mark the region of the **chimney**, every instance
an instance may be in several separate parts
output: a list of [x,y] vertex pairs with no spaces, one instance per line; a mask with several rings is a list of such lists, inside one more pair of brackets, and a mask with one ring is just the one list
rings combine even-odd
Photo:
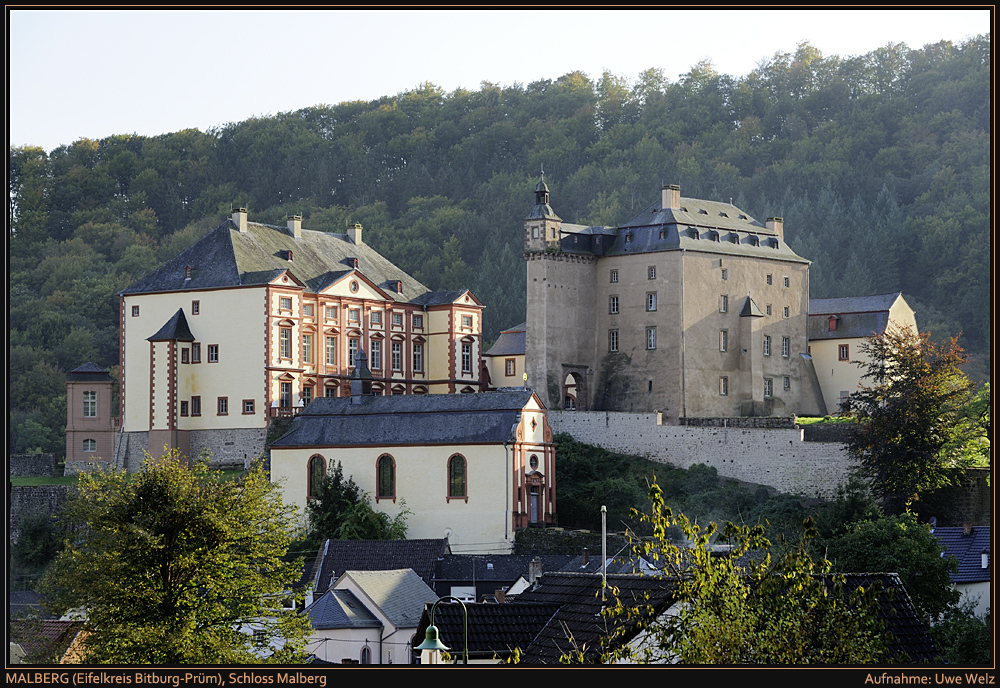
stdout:
[[505,604],[505,589],[499,589],[495,591],[494,596],[499,604]]
[[302,224],[302,219],[301,215],[292,215],[287,218],[287,225],[288,233],[293,237],[297,239],[301,238]]
[[773,231],[777,234],[779,239],[783,241],[783,218],[779,217],[771,217],[766,220],[765,227],[769,230]]
[[970,536],[973,531],[973,524],[970,522],[964,522],[962,528],[963,536]]
[[589,562],[589,553],[588,548],[584,547],[582,551],[581,558],[581,568],[587,566]]
[[356,245],[360,245],[363,243],[362,234],[362,225],[356,222],[352,227],[348,228],[348,236],[351,241]]
[[247,209],[242,207],[233,210],[232,215],[232,220],[237,226],[239,233],[248,233],[248,218]]
[[528,583],[532,584],[543,575],[543,565],[541,560],[537,558],[533,558],[529,563],[528,576]]
[[679,185],[671,184],[662,187],[661,196],[661,203],[662,209],[673,209],[675,210],[680,208],[680,189]]

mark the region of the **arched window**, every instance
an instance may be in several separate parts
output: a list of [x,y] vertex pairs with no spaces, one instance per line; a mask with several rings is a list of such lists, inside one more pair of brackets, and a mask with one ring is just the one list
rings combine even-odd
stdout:
[[466,472],[466,460],[461,454],[455,454],[449,459],[448,468],[448,499],[468,499],[467,491]]
[[83,452],[97,452],[96,441],[92,439],[84,439],[83,442]]
[[394,459],[391,455],[385,454],[380,456],[377,462],[377,485],[376,500],[385,499],[395,499],[396,491]]
[[371,650],[367,645],[361,649],[360,663],[364,665],[371,664]]
[[318,497],[321,485],[326,473],[326,459],[320,455],[315,455],[309,458],[308,467],[308,486],[307,490],[308,498],[313,499]]

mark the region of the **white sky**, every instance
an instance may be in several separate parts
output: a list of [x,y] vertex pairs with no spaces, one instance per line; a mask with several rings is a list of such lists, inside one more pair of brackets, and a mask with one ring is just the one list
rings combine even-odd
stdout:
[[553,11],[507,10],[242,10],[218,11],[176,10],[15,10],[8,12],[9,52],[9,144],[41,146],[48,151],[83,137],[98,139],[113,134],[155,135],[190,128],[201,129],[310,106],[395,95],[428,80],[450,92],[457,88],[477,90],[483,80],[504,85],[552,79],[578,69],[597,79],[605,69],[632,79],[649,67],[661,68],[672,82],[701,59],[712,59],[718,72],[740,77],[777,51],[791,52],[804,39],[828,55],[855,56],[896,41],[915,47],[945,39],[955,42],[991,31],[991,10],[923,10],[908,8],[901,10],[575,10]]

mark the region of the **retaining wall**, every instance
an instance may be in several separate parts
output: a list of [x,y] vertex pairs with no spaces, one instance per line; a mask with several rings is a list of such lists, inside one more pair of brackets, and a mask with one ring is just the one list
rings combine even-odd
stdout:
[[8,469],[9,477],[52,477],[55,473],[56,460],[54,454],[10,454],[8,458]]
[[635,414],[614,412],[548,411],[548,419],[555,433],[566,432],[579,441],[623,453],[639,454],[656,461],[684,468],[700,463],[716,468],[720,476],[771,487],[781,492],[811,496],[832,496],[838,484],[847,482],[852,463],[843,444],[827,442],[804,442],[802,430],[791,428],[763,428],[699,427],[659,424],[660,414]]
[[48,485],[44,486],[10,486],[8,506],[9,510],[9,529],[8,538],[11,545],[16,544],[19,536],[20,525],[25,517],[35,512],[39,512],[54,516],[58,515],[68,498],[70,486],[66,485]]

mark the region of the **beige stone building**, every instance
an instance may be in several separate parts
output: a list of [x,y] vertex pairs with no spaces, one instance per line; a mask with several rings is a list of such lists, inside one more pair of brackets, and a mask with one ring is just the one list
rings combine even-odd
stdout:
[[782,218],[770,218],[763,224],[731,204],[681,197],[679,186],[663,186],[661,198],[627,223],[615,228],[565,224],[550,206],[548,187],[541,180],[535,190],[536,204],[524,221],[524,244],[527,273],[526,365],[529,384],[548,407],[661,413],[673,423],[687,417],[780,416],[818,413],[822,402],[806,339],[809,262],[794,253],[784,240]]
[[356,351],[368,351],[373,393],[387,395],[471,392],[480,390],[482,304],[468,291],[432,292],[365,244],[360,224],[340,235],[303,229],[300,217],[290,218],[285,228],[250,222],[244,209],[239,211],[185,251],[121,293],[121,379],[124,440],[117,463],[133,469],[147,447],[156,455],[167,445],[195,455],[208,448],[216,462],[240,463],[261,453],[268,423],[275,417],[292,416],[317,397],[346,397]]
[[863,367],[871,358],[859,348],[866,337],[883,334],[888,330],[900,330],[907,327],[916,332],[917,326],[914,312],[899,292],[883,295],[810,300],[808,326],[809,346],[828,413],[838,413],[842,400],[859,389],[864,371]]
[[270,445],[272,479],[282,485],[284,501],[304,509],[323,477],[339,461],[345,475],[373,498],[373,507],[393,517],[408,508],[408,538],[447,538],[454,553],[509,553],[516,529],[556,522],[555,448],[543,405],[532,391],[501,390],[482,394],[379,397],[356,392],[349,398],[318,399],[295,418],[290,431]]
[[524,382],[525,366],[525,349],[526,323],[522,323],[513,327],[501,331],[500,335],[492,347],[483,354],[485,366],[489,376],[489,383],[492,388],[517,387],[522,387]]

